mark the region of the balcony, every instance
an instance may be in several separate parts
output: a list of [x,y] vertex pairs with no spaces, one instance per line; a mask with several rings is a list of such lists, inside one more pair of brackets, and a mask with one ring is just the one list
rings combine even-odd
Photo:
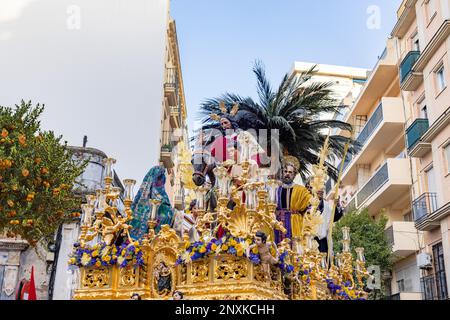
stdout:
[[353,197],[345,207],[345,212],[350,212],[356,210],[357,207],[356,198],[357,197]]
[[416,119],[406,131],[408,154],[409,156],[414,157],[420,158],[427,154],[427,153],[431,151],[431,143],[421,141],[422,136],[426,133],[429,127],[429,123],[428,119],[422,119],[418,118],[420,119]]
[[446,300],[449,298],[447,288],[447,284],[445,271],[441,270],[434,275],[429,275],[421,278],[421,282],[422,296],[423,300]]
[[420,196],[420,197],[413,201],[412,207],[413,207],[414,218],[416,222],[419,222],[436,211],[438,207],[437,202],[437,194],[435,193],[424,193],[424,194]]
[[381,209],[385,208],[392,205],[403,198],[401,197],[409,193],[411,184],[410,171],[410,164],[408,159],[391,158],[387,160],[385,164],[378,169],[372,177],[361,187],[356,196],[357,208],[367,207],[370,214],[375,215],[379,213]]
[[346,116],[344,121],[349,122],[349,120],[357,114],[366,114],[370,112],[370,108],[377,103],[383,95],[392,85],[392,83],[398,75],[398,60],[396,52],[395,43],[395,39],[389,39],[385,50],[379,58],[376,65],[369,75],[367,81],[353,105],[353,106]]
[[167,68],[166,70],[166,74],[164,82],[164,88],[165,96],[168,100],[169,101],[169,105],[174,106],[178,104],[178,73],[176,68]]
[[170,121],[172,128],[180,128],[181,126],[181,119],[180,114],[181,116],[180,107],[178,106],[169,106],[170,114]]
[[176,144],[172,141],[171,136],[171,132],[169,131],[164,131],[162,137],[161,149],[160,160],[164,165],[167,168],[173,168],[174,166],[173,157],[172,152]]
[[391,34],[394,37],[403,38],[406,34],[410,28],[412,24],[416,18],[416,14],[415,5],[418,0],[403,0],[403,1],[399,8],[397,12],[397,16],[398,20]]
[[[362,147],[358,154],[353,156],[349,155],[346,159],[344,165],[344,171],[342,177],[342,184],[347,185],[354,184],[357,178],[357,165],[364,164],[370,164],[380,153],[384,153],[386,149],[390,148],[393,141],[404,133],[404,112],[401,98],[390,98],[386,97],[382,99],[380,104],[368,120],[366,124],[356,139]],[[401,138],[401,142],[389,151],[393,153],[398,153],[402,151],[404,146]]]
[[414,217],[417,229],[423,231],[430,231],[437,228],[441,225],[441,220],[450,215],[450,201],[442,206],[439,206],[438,202],[437,193],[425,193],[415,200],[414,200],[412,205],[413,207]]
[[399,68],[401,89],[404,91],[415,91],[423,81],[423,72],[417,72],[414,70],[414,66],[420,56],[420,51],[410,51],[405,57],[401,63]]
[[389,244],[392,246],[392,250],[394,254],[397,258],[404,258],[412,254],[413,254],[419,250],[417,233],[419,233],[415,227],[414,222],[394,221],[390,227],[385,230],[385,234]]

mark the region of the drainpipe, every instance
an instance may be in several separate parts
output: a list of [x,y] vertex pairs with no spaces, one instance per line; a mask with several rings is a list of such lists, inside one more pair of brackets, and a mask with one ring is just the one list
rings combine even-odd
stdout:
[[55,283],[56,273],[59,255],[60,248],[62,239],[62,224],[61,224],[58,229],[55,242],[54,260],[52,266],[49,283],[48,292],[48,298],[49,300],[53,300],[54,285]]

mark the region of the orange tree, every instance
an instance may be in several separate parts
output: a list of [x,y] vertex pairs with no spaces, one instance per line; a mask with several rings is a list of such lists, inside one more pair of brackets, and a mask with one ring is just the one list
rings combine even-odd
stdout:
[[32,106],[31,102],[26,103],[22,101],[20,105],[16,105],[14,109],[0,106],[0,232],[9,236],[19,236],[34,245],[43,238],[51,239],[59,225],[80,214],[75,212],[80,206],[82,200],[74,196],[72,189],[76,183],[76,179],[83,171],[87,163],[75,162],[67,148],[67,142],[61,143],[62,137],[57,137],[53,132],[40,130],[39,118],[45,107],[40,105]]

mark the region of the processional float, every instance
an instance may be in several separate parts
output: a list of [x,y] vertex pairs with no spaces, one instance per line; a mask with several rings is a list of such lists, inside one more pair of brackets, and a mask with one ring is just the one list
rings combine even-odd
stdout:
[[[261,242],[254,243],[261,231],[269,235],[275,230],[285,232],[283,225],[276,219],[277,199],[275,194],[281,182],[271,179],[265,169],[259,169],[257,182],[249,179],[250,146],[244,135],[241,145],[242,154],[239,164],[243,169],[242,184],[239,188],[232,184],[228,166],[233,164],[227,162],[216,168],[218,206],[214,211],[206,210],[205,197],[207,190],[201,186],[195,190],[198,213],[196,228],[200,236],[200,241],[190,242],[186,232],[181,237],[167,224],[156,234],[158,199],[152,200],[152,213],[148,222],[149,232],[141,239],[130,238],[134,180],[125,180],[124,209],[120,214],[118,208],[120,190],[112,186],[112,172],[113,159],[106,159],[105,187],[94,196],[88,196],[87,203],[82,206],[83,215],[80,239],[75,245],[68,264],[80,268],[79,287],[75,292],[74,299],[129,299],[133,293],[139,293],[143,299],[169,299],[175,290],[183,292],[186,299],[257,300],[276,300],[283,299],[306,300],[344,300],[365,299],[367,295],[364,290],[365,282],[369,276],[365,267],[364,248],[356,248],[356,260],[351,253],[349,228],[343,228],[343,251],[328,259],[326,253],[320,253],[314,239],[320,224],[324,222],[318,209],[319,205],[318,191],[323,189],[326,179],[326,168],[324,164],[328,151],[328,137],[320,153],[320,161],[313,169],[311,208],[304,214],[301,239],[292,243],[287,239],[277,245],[272,245],[268,251],[276,263],[267,264],[266,257],[260,254]],[[223,237],[215,238],[218,228],[224,230]],[[228,206],[231,200],[235,203],[232,207]]]

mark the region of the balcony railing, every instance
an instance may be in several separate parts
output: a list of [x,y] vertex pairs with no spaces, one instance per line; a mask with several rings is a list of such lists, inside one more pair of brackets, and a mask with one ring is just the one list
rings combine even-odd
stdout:
[[434,300],[436,299],[435,280],[434,276],[432,275],[428,276],[422,277],[420,281],[421,283],[422,299],[425,300]]
[[420,220],[436,211],[438,209],[437,202],[437,194],[435,193],[424,193],[424,194],[415,200],[414,200],[412,205],[413,209],[414,217],[415,221],[420,221]]
[[165,88],[171,88],[175,89],[179,86],[178,85],[177,68],[168,68],[166,73],[166,77],[165,82],[164,84]]
[[422,137],[425,132],[427,131],[429,127],[429,123],[428,119],[424,119],[418,118],[420,119],[417,119],[410,125],[406,131],[407,142],[407,146],[408,150],[412,149]]
[[426,300],[445,300],[449,298],[448,294],[445,270],[440,270],[435,275],[431,275],[421,278],[422,299]]
[[353,197],[350,201],[346,206],[345,208],[345,212],[350,212],[356,209],[357,207],[356,201],[356,197]]
[[171,113],[175,114],[179,114],[180,112],[180,107],[178,106],[170,106],[169,108]]
[[[356,140],[360,146],[362,148],[369,139],[373,134],[383,120],[383,106],[381,102],[370,118],[366,123],[361,131],[358,136]],[[346,169],[356,155],[352,156],[352,155],[348,153],[344,163],[344,170]]]
[[387,241],[387,243],[391,246],[395,245],[394,244],[394,230],[393,225],[385,230],[385,237]]
[[375,193],[389,180],[388,165],[386,162],[370,179],[361,189],[358,193],[357,198],[358,205],[362,204],[371,196]]
[[170,131],[163,131],[162,140],[162,144],[161,151],[164,152],[172,152],[173,149],[175,145],[175,142],[173,141],[172,132]]
[[437,272],[436,271],[435,278],[436,276],[436,280],[437,298],[440,300],[445,300],[449,298],[447,287],[446,275],[445,270],[441,270]]
[[389,296],[387,300],[401,300],[401,294],[399,293],[392,295],[390,297]]
[[364,145],[371,136],[382,121],[383,119],[383,113],[382,104],[380,104],[367,122],[362,130],[358,136],[357,141],[360,145]]
[[371,72],[376,69],[381,60],[384,60],[387,56],[388,50],[387,52],[387,47],[385,47],[381,55],[379,56],[378,57],[377,61],[374,67]]
[[400,65],[400,81],[403,85],[403,83],[411,72],[413,71],[412,69],[415,63],[416,63],[420,56],[420,51],[410,51],[403,60]]

